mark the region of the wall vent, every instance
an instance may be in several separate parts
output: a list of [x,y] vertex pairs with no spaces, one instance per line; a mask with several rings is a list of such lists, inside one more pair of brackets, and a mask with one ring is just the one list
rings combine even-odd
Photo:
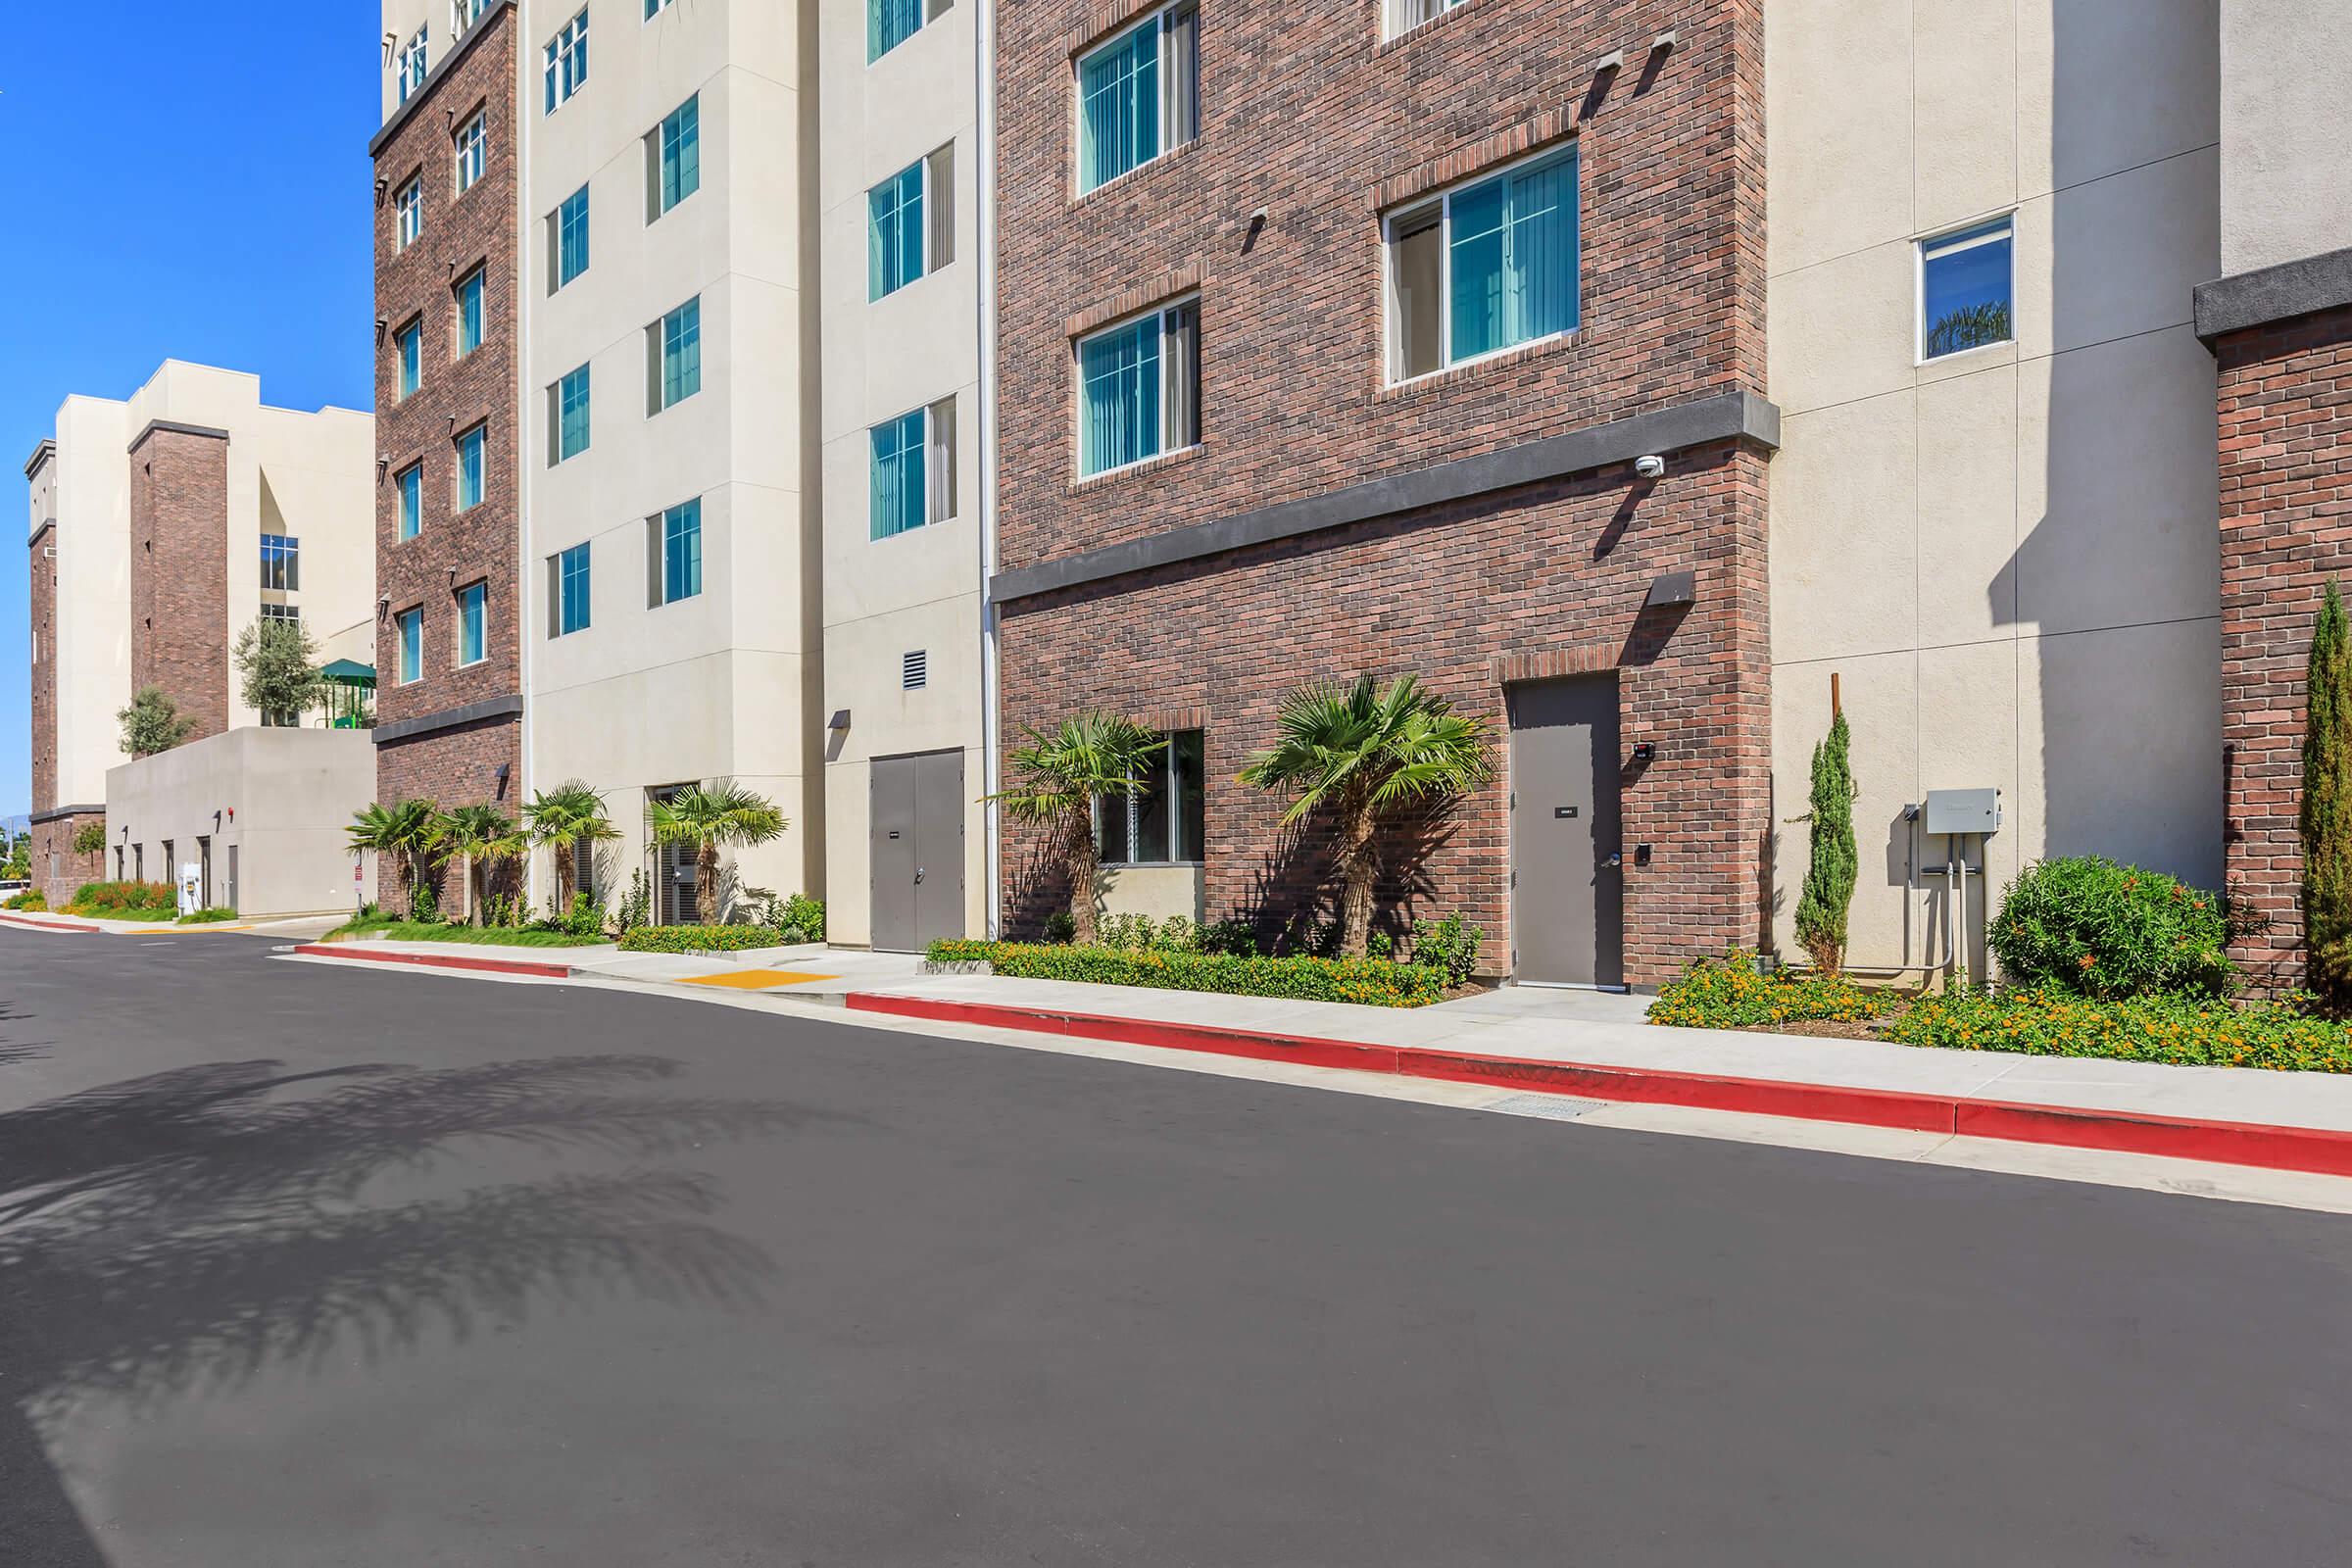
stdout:
[[902,662],[902,686],[904,690],[919,690],[927,686],[927,650],[917,650],[904,653]]

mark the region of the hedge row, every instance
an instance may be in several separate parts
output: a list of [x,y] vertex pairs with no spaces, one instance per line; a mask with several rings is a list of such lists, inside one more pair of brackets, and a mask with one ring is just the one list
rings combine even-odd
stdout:
[[1385,1006],[1418,1006],[1444,1001],[1448,978],[1441,968],[1377,959],[1330,959],[1300,956],[1275,957],[1179,952],[1122,950],[978,941],[939,941],[931,944],[927,956],[935,962],[988,961],[999,975],[1247,996],[1333,1002]]
[[1702,1028],[1767,1027],[1797,1021],[1859,1021],[1879,1015],[1892,1000],[1885,993],[1871,994],[1841,976],[1781,968],[1770,974],[1761,973],[1753,955],[1737,951],[1722,957],[1694,960],[1681,976],[1661,987],[1658,999],[1647,1008],[1646,1019],[1653,1024]]
[[2167,996],[2092,1000],[2046,988],[1994,992],[1971,991],[1919,999],[1886,1031],[1886,1038],[1909,1045],[2171,1063],[2333,1072],[2352,1072],[2352,1033],[2339,1023],[2308,1014],[2289,1003],[2239,1007],[2223,1001]]
[[739,951],[791,945],[783,931],[763,925],[730,924],[722,925],[635,926],[626,931],[618,943],[622,951],[646,953],[690,953]]
[[122,881],[96,881],[85,884],[74,893],[67,908],[74,913],[132,918],[147,917],[177,918],[177,895],[172,885],[161,882],[126,880]]

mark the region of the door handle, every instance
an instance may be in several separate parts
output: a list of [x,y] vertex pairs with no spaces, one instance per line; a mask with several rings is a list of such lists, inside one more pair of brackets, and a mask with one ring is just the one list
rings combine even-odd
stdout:
[[914,882],[919,885],[924,879],[924,872],[922,868],[918,867],[914,875]]

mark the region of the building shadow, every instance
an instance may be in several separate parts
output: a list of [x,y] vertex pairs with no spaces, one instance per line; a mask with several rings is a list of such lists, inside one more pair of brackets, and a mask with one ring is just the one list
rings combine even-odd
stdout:
[[[823,1114],[793,1105],[643,1093],[681,1069],[659,1057],[606,1056],[514,1061],[438,1071],[378,1064],[294,1073],[268,1059],[212,1063],[135,1078],[0,1114],[0,1563],[103,1563],[47,1456],[42,1433],[88,1399],[115,1399],[134,1412],[181,1396],[233,1390],[273,1368],[378,1363],[437,1341],[463,1343],[481,1328],[511,1329],[537,1310],[630,1298],[731,1311],[757,1304],[775,1272],[763,1250],[712,1222],[723,1196],[711,1178],[691,1169],[639,1165],[721,1140],[790,1131]],[[566,1172],[408,1201],[367,1202],[368,1184],[389,1174],[424,1175],[454,1160],[466,1145],[631,1160],[621,1172]]]

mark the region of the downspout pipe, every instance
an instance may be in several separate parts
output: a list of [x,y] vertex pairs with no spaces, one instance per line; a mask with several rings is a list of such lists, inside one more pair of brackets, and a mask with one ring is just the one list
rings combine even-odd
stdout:
[[991,797],[984,808],[984,864],[987,935],[994,940],[1002,934],[1001,862],[1001,809],[993,799],[1001,786],[1001,677],[999,616],[990,585],[998,561],[998,454],[999,432],[997,339],[998,217],[996,196],[998,155],[994,61],[996,46],[996,5],[985,0],[974,8],[978,220],[978,312],[980,511],[978,533],[982,640],[982,770],[984,795]]

